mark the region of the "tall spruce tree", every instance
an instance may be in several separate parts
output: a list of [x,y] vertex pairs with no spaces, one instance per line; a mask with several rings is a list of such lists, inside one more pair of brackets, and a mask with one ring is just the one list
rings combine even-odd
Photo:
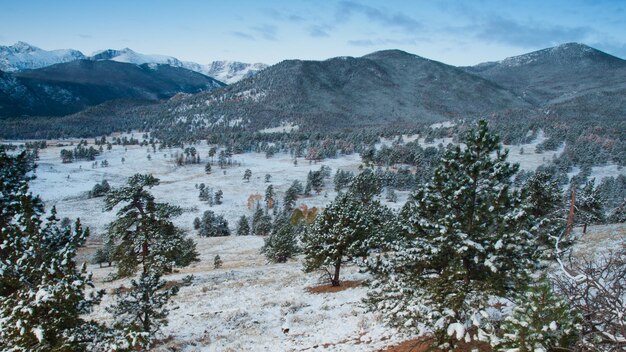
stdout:
[[242,215],[239,220],[237,224],[236,232],[237,236],[246,236],[250,234],[250,225],[248,219],[245,215]]
[[477,128],[466,133],[465,147],[457,146],[448,150],[435,172],[431,182],[419,187],[402,209],[400,220],[403,231],[400,239],[389,245],[388,250],[371,257],[369,267],[374,277],[368,297],[370,307],[385,314],[387,322],[397,327],[418,331],[421,324],[433,332],[436,341],[441,347],[454,350],[458,342],[483,339],[492,332],[488,313],[489,301],[495,297],[511,298],[512,293],[525,285],[537,263],[534,253],[537,248],[521,195],[511,189],[511,180],[518,167],[507,162],[507,152],[502,150],[497,136],[490,133],[486,121],[480,121]]
[[288,214],[283,212],[283,213],[276,217],[269,235],[264,241],[264,245],[261,250],[261,254],[262,252],[270,262],[277,263],[283,263],[300,251],[297,242],[297,234],[299,230],[299,226],[292,224]]

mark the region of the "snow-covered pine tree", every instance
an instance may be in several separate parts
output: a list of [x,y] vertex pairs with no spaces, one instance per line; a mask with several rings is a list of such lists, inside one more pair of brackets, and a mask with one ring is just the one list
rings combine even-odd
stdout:
[[569,307],[568,302],[553,291],[548,279],[544,277],[539,282],[520,293],[515,298],[515,307],[511,315],[505,318],[499,333],[503,336],[497,340],[496,350],[525,352],[546,351],[570,351],[576,340],[576,334],[581,328],[577,322],[582,318]]
[[117,214],[118,218],[108,225],[108,240],[116,244],[113,257],[117,264],[117,277],[127,277],[135,274],[139,265],[143,266],[143,272],[150,271],[160,273],[170,271],[174,266],[181,267],[187,266],[198,259],[195,242],[191,239],[186,237],[183,231],[178,228],[172,223],[171,218],[182,213],[181,208],[164,203],[157,203],[154,197],[146,188],[151,188],[159,184],[159,180],[151,175],[137,174],[129,178],[127,185],[110,191],[105,198],[105,210],[110,211],[119,206]]
[[218,269],[222,266],[223,262],[219,254],[214,257],[214,269]]
[[390,210],[376,201],[365,203],[358,197],[349,191],[340,195],[326,208],[318,216],[313,224],[302,233],[302,244],[304,255],[304,271],[310,272],[320,269],[324,269],[332,285],[340,286],[340,272],[342,264],[349,258],[364,257],[374,246],[381,234],[385,233],[387,224],[393,216]]
[[385,251],[370,258],[369,267],[374,277],[367,301],[372,309],[383,313],[387,322],[400,328],[419,331],[424,327],[432,332],[437,344],[452,351],[459,340],[472,341],[488,338],[491,329],[488,311],[491,300],[497,297],[509,298],[514,291],[526,283],[530,272],[537,265],[535,256],[536,246],[520,194],[510,189],[511,179],[519,167],[506,162],[507,152],[502,150],[497,136],[490,133],[486,121],[479,121],[477,129],[469,131],[465,139],[465,146],[456,146],[447,150],[430,183],[420,186],[401,210],[400,223],[403,229],[402,236]]
[[604,219],[603,208],[599,191],[595,186],[595,179],[588,180],[580,191],[576,194],[575,215],[575,223],[583,225],[583,233],[586,233],[587,224],[593,224],[601,222]]
[[269,235],[272,229],[272,219],[270,215],[263,211],[261,207],[257,206],[257,208],[253,216],[252,223],[252,234],[259,236],[264,236]]
[[[79,267],[75,261],[77,249],[84,244],[89,233],[77,220],[74,226],[59,226],[54,207],[49,218],[42,220],[44,209],[40,199],[31,195],[28,190],[29,173],[34,167],[26,152],[11,157],[0,149],[0,254],[0,346],[7,351],[80,351],[97,348],[92,341],[98,341],[101,349],[106,347],[105,328],[97,323],[85,321],[81,316],[100,302],[102,291],[84,292],[88,287],[92,287],[91,274],[87,272],[85,266]],[[86,329],[94,335],[89,339],[84,338]]]
[[299,250],[297,242],[297,232],[299,231],[299,227],[291,223],[289,214],[283,213],[281,215],[277,216],[269,235],[264,241],[264,245],[261,250],[261,254],[262,252],[270,262],[277,263],[283,263],[296,254]]
[[245,215],[242,215],[239,220],[237,224],[237,227],[236,232],[237,236],[246,236],[250,234],[250,227],[248,219]]
[[201,220],[200,219],[199,236],[204,237],[230,236],[230,231],[228,227],[228,223],[223,216],[217,215],[212,211],[205,211]]
[[[529,215],[528,220],[532,227],[531,231],[536,235],[536,239],[541,248],[540,254],[544,258],[553,258],[555,249],[555,241],[565,229],[566,224],[567,212],[563,200],[563,194],[557,180],[548,173],[541,171],[537,171],[527,179],[522,188],[526,210]],[[566,245],[562,241],[561,246]]]
[[[130,346],[134,348],[149,349],[156,335],[160,330],[162,326],[167,325],[167,318],[169,311],[166,307],[171,298],[177,294],[179,290],[178,286],[166,288],[166,281],[161,279],[161,273],[151,271],[142,272],[138,280],[132,279],[130,288],[126,289],[122,288],[116,289],[116,304],[105,309],[115,317],[115,328],[123,332]],[[190,276],[185,279],[190,281]]]
[[264,200],[268,209],[270,209],[274,208],[275,202],[274,200],[275,194],[274,188],[272,184],[268,185],[265,192],[265,196]]
[[355,177],[353,179],[349,186],[349,191],[355,196],[359,198],[362,202],[367,203],[371,202],[374,196],[379,194],[382,190],[382,183],[379,177],[370,169],[366,169]]

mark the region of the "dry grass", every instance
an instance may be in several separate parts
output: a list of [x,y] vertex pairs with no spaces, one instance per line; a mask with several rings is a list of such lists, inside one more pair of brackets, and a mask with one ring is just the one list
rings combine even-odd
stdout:
[[339,292],[344,290],[361,286],[363,282],[362,280],[347,280],[340,282],[340,286],[334,286],[326,284],[317,286],[310,287],[306,287],[305,290],[310,293],[316,294],[323,293],[330,293]]

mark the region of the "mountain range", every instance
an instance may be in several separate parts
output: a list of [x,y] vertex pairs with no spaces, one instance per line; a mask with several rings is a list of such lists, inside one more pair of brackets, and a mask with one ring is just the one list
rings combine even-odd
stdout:
[[187,116],[211,125],[219,121],[238,121],[238,126],[254,130],[289,123],[305,128],[319,129],[343,127],[405,125],[409,123],[439,121],[448,119],[485,117],[509,111],[521,111],[521,115],[535,115],[558,108],[564,111],[584,111],[590,102],[607,105],[602,109],[611,109],[612,115],[626,117],[626,105],[618,99],[626,95],[626,61],[581,44],[570,43],[495,62],[469,67],[455,67],[397,50],[380,51],[361,57],[340,57],[322,61],[286,60],[263,70],[253,77],[216,91],[204,92],[175,101],[163,103],[163,121],[178,121]]
[[[254,75],[225,87],[177,97],[147,106],[132,106],[111,112],[112,116],[158,116],[159,122],[152,126],[185,130],[200,130],[219,124],[253,130],[279,126],[288,123],[310,130],[415,124],[462,118],[474,118],[501,115],[514,112],[515,116],[539,116],[548,112],[559,115],[579,115],[583,112],[593,115],[592,106],[601,110],[604,115],[623,119],[626,115],[626,61],[582,44],[570,43],[494,62],[468,67],[456,67],[398,50],[385,50],[358,57],[338,57],[322,61],[286,60],[262,70]],[[95,58],[75,62],[114,63],[149,70],[154,64],[134,65],[146,59],[127,50],[99,52]],[[50,72],[40,69],[13,73],[13,79],[23,79],[37,71],[37,79],[44,79]],[[168,57],[158,57],[160,67],[176,68],[177,62]],[[71,77],[72,62],[52,66],[60,66]],[[4,105],[1,100],[6,85],[0,78],[0,105]],[[215,64],[215,71],[223,70],[222,66]],[[88,111],[78,116],[88,117]]]
[[257,72],[267,67],[267,65],[260,63],[251,64],[233,61],[214,61],[208,64],[202,64],[186,61],[182,61],[174,57],[163,55],[149,55],[138,53],[128,48],[118,50],[110,49],[98,51],[90,56],[86,56],[78,50],[66,49],[47,51],[23,42],[19,42],[10,46],[0,46],[0,71],[12,72],[36,69],[60,63],[64,63],[79,60],[88,60],[99,61],[108,60],[139,65],[146,64],[163,64],[183,68],[203,74],[228,84],[253,75]]
[[179,93],[196,93],[207,90],[223,87],[223,83],[202,74],[181,68],[160,64],[148,64],[138,65],[109,61],[95,61],[82,59],[49,66],[42,68],[9,73],[0,71],[0,116],[60,116],[74,113],[95,105],[118,99],[150,100],[154,101],[169,98]]

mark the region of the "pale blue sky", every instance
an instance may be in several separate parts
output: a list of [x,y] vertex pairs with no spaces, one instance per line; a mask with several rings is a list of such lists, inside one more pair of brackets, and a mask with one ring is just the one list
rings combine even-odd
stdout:
[[626,58],[626,0],[549,0],[506,1],[502,0],[434,1],[357,0],[343,1],[275,1],[125,0],[96,1],[92,0],[1,0],[0,5],[0,45],[9,45],[21,40],[44,49],[74,48],[89,54],[98,49],[129,47],[141,53],[171,55],[180,59],[205,63],[222,59],[273,64],[284,59],[324,59],[336,56],[359,56],[378,50],[395,48],[454,65],[468,65],[495,60],[567,42],[581,42],[622,58]]

